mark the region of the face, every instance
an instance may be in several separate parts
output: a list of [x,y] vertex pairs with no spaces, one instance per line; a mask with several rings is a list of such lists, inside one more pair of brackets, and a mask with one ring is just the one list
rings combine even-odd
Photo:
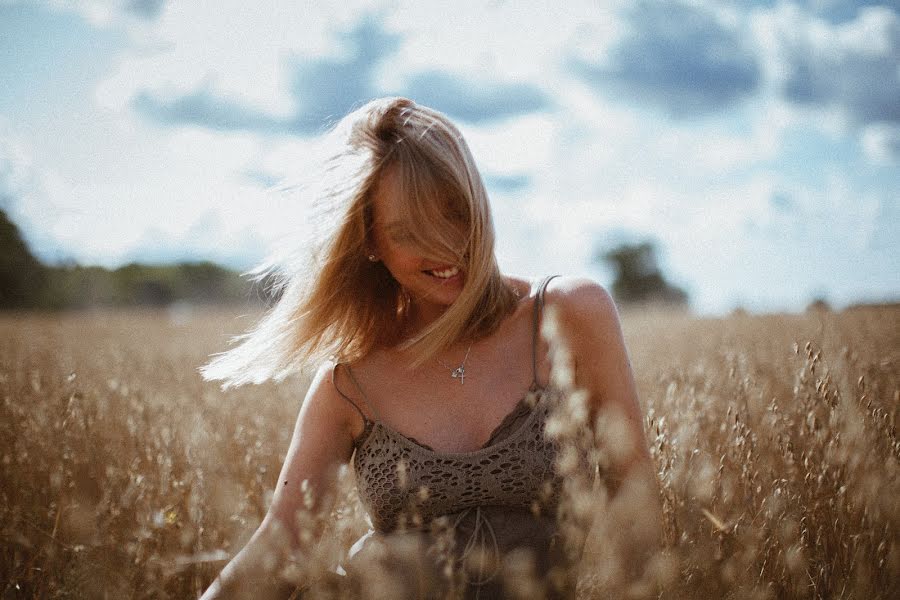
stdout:
[[372,196],[374,251],[378,258],[402,287],[410,294],[417,314],[426,320],[435,318],[457,299],[464,285],[466,273],[462,269],[462,265],[450,264],[426,256],[415,245],[397,201],[397,188],[395,170],[389,168],[384,173]]

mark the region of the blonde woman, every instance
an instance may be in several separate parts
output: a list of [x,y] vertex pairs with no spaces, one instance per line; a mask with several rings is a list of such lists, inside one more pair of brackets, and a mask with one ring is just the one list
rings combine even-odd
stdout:
[[[314,195],[319,217],[312,222],[316,242],[297,267],[282,268],[280,301],[239,344],[204,367],[204,376],[231,385],[281,378],[309,360],[321,363],[304,400],[268,513],[247,546],[227,565],[203,598],[229,597],[252,580],[252,596],[260,597],[262,584],[278,591],[278,577],[260,574],[259,549],[280,542],[301,547],[296,515],[330,496],[339,466],[352,462],[360,498],[371,519],[372,531],[356,544],[340,572],[363,578],[373,571],[393,581],[390,596],[443,597],[454,589],[466,597],[507,597],[513,584],[502,572],[514,557],[518,574],[531,574],[539,596],[570,596],[573,588],[556,518],[562,480],[555,465],[560,444],[545,433],[546,419],[561,398],[553,389],[548,344],[540,334],[544,314],[552,306],[573,367],[574,386],[585,391],[590,411],[610,406],[623,416],[628,439],[606,473],[610,481],[624,482],[633,474],[651,472],[635,388],[614,304],[602,287],[589,280],[564,277],[528,279],[501,274],[495,258],[493,228],[486,190],[464,138],[446,116],[402,97],[372,101],[344,118],[328,136],[337,148],[327,159]],[[452,560],[441,566],[433,555],[435,523],[442,527]],[[364,597],[385,594],[358,582],[355,590]],[[655,521],[656,502],[651,497],[645,519]]]

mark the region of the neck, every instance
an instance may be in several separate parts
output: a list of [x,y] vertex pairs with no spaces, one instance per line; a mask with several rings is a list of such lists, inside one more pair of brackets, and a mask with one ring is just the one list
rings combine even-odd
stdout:
[[421,331],[429,326],[442,316],[446,311],[448,307],[435,305],[427,305],[413,304],[404,327],[406,336],[411,337],[418,335]]

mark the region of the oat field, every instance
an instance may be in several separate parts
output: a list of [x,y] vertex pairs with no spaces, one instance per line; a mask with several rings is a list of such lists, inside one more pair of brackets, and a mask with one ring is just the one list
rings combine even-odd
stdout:
[[[704,319],[662,314],[623,314],[623,323],[646,419],[646,432],[659,475],[666,547],[641,582],[620,589],[608,566],[603,539],[590,539],[579,573],[579,597],[748,598],[900,598],[900,442],[896,428],[900,406],[900,305],[832,312]],[[225,309],[181,310],[173,311],[107,311],[55,315],[8,313],[0,319],[0,598],[196,598],[261,520],[306,387],[304,377],[221,392],[215,384],[202,382],[196,370],[210,353],[224,350],[228,336],[244,330],[256,316]],[[340,511],[332,516],[331,548],[345,549],[365,527],[349,493]],[[341,592],[334,582],[313,589],[312,597]]]

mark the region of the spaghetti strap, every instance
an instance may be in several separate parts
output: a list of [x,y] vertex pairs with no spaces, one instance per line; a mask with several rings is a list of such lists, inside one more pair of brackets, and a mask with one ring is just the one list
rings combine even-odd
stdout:
[[366,406],[373,416],[375,421],[378,421],[380,419],[377,412],[374,409],[368,399],[364,391],[354,375],[350,366],[347,363],[346,368],[347,372],[352,382],[359,392]]
[[544,278],[539,286],[534,303],[533,316],[532,345],[532,360],[533,374],[532,389],[539,387],[537,380],[537,348],[539,336],[539,325],[543,307],[544,299],[544,294],[550,281],[559,275],[551,275]]
[[[333,367],[332,372],[332,382],[338,393],[354,407],[363,419],[364,422],[368,424],[370,420],[355,401],[344,393],[338,386],[335,375],[338,367],[343,364],[336,362]],[[367,399],[359,384],[353,374],[349,365],[344,365],[349,376],[354,385],[359,391],[366,406],[375,418],[377,422],[378,416]]]

